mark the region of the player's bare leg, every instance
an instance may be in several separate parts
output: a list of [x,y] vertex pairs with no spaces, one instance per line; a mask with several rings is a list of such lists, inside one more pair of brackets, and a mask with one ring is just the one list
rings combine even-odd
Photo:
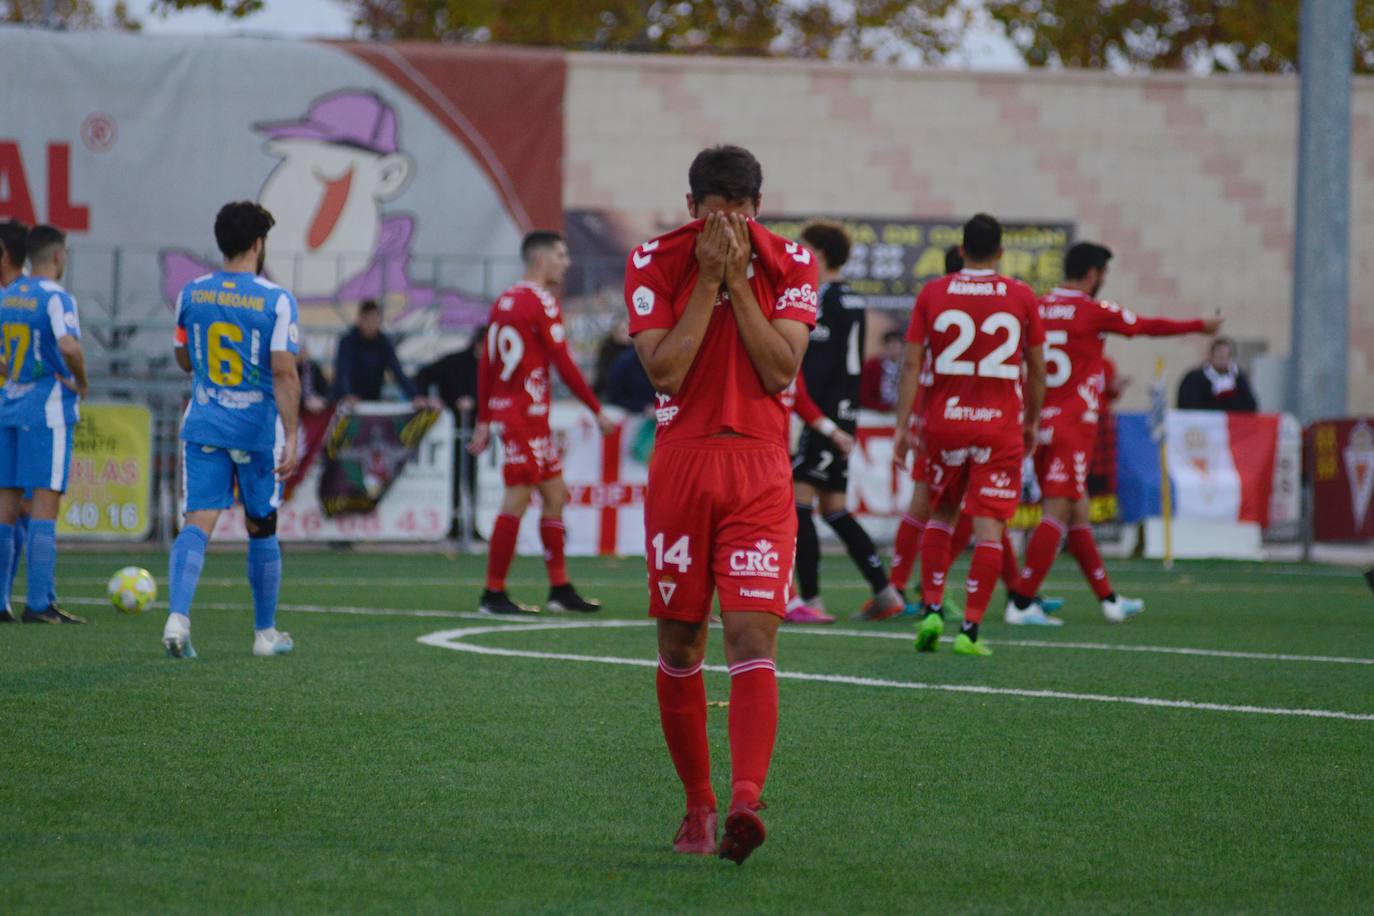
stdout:
[[186,513],[181,531],[173,544],[169,559],[169,613],[164,629],[162,644],[168,655],[174,658],[197,658],[190,639],[190,611],[203,565],[205,551],[220,514],[220,510],[198,510]]
[[488,545],[488,558],[485,588],[479,603],[479,612],[493,615],[538,614],[538,608],[515,603],[506,592],[506,577],[514,555],[521,517],[529,505],[534,487],[528,484],[508,484],[505,489],[499,513],[494,522]]
[[731,678],[729,728],[732,768],[732,790],[730,806],[720,846],[720,856],[741,864],[765,840],[766,830],[757,812],[762,809],[761,795],[773,752],[778,716],[778,698],[775,661],[777,630],[781,619],[772,614],[753,611],[726,612],[722,614],[724,621],[726,659]]
[[789,623],[800,624],[832,624],[835,618],[827,613],[820,596],[819,573],[820,552],[813,511],[818,494],[817,488],[808,483],[795,481],[794,490],[798,527],[795,567],[798,589],[797,593],[789,603],[784,620]]
[[542,482],[538,486],[542,504],[540,524],[540,534],[550,587],[545,609],[552,612],[569,611],[591,613],[601,610],[601,602],[583,598],[570,583],[567,571],[565,555],[565,528],[562,518],[568,495],[567,487],[562,476],[558,475]]
[[711,785],[706,696],[702,668],[709,629],[707,623],[659,619],[657,623],[659,660],[656,687],[662,728],[669,751],[686,794],[686,813],[674,840],[674,852],[695,855],[714,855],[717,851],[717,802]]

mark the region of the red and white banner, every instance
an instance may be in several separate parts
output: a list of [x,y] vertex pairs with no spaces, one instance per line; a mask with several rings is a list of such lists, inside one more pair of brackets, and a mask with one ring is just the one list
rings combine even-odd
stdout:
[[1298,476],[1300,465],[1300,432],[1293,417],[1276,414],[1249,414],[1203,411],[1171,411],[1166,420],[1169,471],[1174,493],[1175,516],[1181,520],[1248,522],[1267,527],[1294,523],[1298,517]]

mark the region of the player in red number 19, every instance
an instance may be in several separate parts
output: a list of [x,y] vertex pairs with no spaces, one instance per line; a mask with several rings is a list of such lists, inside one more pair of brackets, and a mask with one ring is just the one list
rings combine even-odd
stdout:
[[558,300],[549,289],[561,283],[571,263],[566,243],[558,233],[541,230],[526,235],[521,248],[525,277],[501,295],[492,308],[478,370],[478,420],[468,449],[474,455],[486,450],[494,426],[504,446],[504,496],[489,540],[487,579],[478,610],[491,614],[537,614],[537,608],[515,603],[505,591],[505,580],[516,546],[520,520],[536,489],[542,500],[540,530],[550,587],[545,609],[552,611],[596,612],[601,604],[580,597],[569,581],[565,559],[565,531],[561,515],[568,495],[558,451],[549,426],[551,363],[571,390],[593,413],[603,435],[615,430],[615,424],[601,413],[601,406],[569,354]]
[[[670,754],[685,788],[687,812],[673,844],[676,852],[743,860],[765,840],[760,797],[771,759],[777,723],[776,634],[787,604],[797,527],[787,442],[789,407],[784,394],[795,379],[817,314],[817,264],[809,250],[767,231],[753,219],[761,203],[762,170],[754,156],[738,146],[720,146],[701,151],[690,166],[687,206],[691,221],[634,249],[627,266],[625,297],[635,348],[657,392],[657,438],[649,472],[645,512],[650,613],[657,621],[659,661],[657,685],[661,722]],[[731,683],[728,724],[732,765],[730,809],[717,847],[717,805],[711,782],[703,665],[713,593],[719,596]]]
[[965,266],[958,272],[931,281],[920,289],[907,336],[908,344],[899,387],[893,459],[902,466],[916,442],[909,421],[927,351],[931,357],[931,380],[923,399],[925,415],[921,438],[928,466],[932,513],[922,541],[922,597],[925,613],[918,627],[917,649],[934,651],[943,629],[942,599],[951,555],[951,535],[962,506],[972,520],[977,543],[969,570],[964,621],[953,646],[956,654],[985,657],[992,651],[978,641],[979,626],[1002,568],[1005,527],[1020,501],[1022,457],[1034,449],[1045,378],[1044,335],[1034,292],[1025,284],[995,271],[1002,254],[1000,224],[992,216],[977,214],[964,225],[962,250]]

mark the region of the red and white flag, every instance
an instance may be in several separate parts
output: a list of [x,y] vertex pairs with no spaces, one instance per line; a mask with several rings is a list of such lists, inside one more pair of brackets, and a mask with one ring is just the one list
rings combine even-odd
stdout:
[[1205,411],[1171,411],[1166,420],[1169,472],[1173,487],[1176,518],[1182,519],[1253,522],[1263,527],[1270,524],[1271,500],[1281,417],[1275,414],[1245,414]]

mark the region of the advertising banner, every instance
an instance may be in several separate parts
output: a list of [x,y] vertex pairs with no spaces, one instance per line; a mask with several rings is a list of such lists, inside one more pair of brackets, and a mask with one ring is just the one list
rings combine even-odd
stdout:
[[147,537],[151,528],[150,498],[152,475],[152,415],[143,405],[87,403],[81,405],[79,421],[73,433],[73,453],[68,488],[62,503],[57,528],[59,537],[127,541],[139,541]]
[[1374,540],[1374,416],[1322,421],[1312,424],[1307,431],[1309,472],[1313,487],[1313,537],[1318,541]]
[[327,518],[373,513],[437,420],[439,411],[431,409],[380,414],[352,412],[338,412],[324,441],[323,462],[319,485],[319,500]]
[[[320,498],[321,483],[326,462],[321,454],[279,510],[278,537],[284,541],[438,541],[446,537],[451,521],[454,432],[451,414],[441,411],[413,450],[407,447],[408,457],[372,510],[328,517]],[[361,403],[353,411],[359,418],[380,418],[393,426],[415,416],[417,412],[407,404]],[[216,540],[246,540],[241,507],[236,504],[232,510],[221,513],[214,535]],[[363,496],[367,495],[368,482],[377,483],[381,477],[372,474],[365,454],[358,465],[363,472]],[[378,468],[390,466],[385,459],[396,455],[394,445],[380,448]]]

